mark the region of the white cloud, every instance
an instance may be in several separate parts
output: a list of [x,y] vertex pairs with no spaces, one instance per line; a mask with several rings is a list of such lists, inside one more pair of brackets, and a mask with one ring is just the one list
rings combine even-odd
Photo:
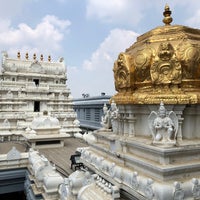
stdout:
[[197,10],[192,17],[186,20],[186,22],[190,27],[199,28],[200,26],[200,10]]
[[[70,86],[72,93],[73,97],[81,97],[81,93],[89,93],[91,96],[100,95],[101,92],[105,92],[106,94],[113,95],[115,92],[114,88],[114,84],[113,71],[112,72],[114,61],[116,60],[119,53],[125,51],[125,49],[129,47],[135,41],[138,34],[132,31],[117,29],[113,29],[110,33],[106,39],[102,42],[97,50],[92,54],[90,59],[84,61],[82,68],[68,67],[68,74],[69,78],[68,82]],[[73,76],[73,81],[72,79]]]
[[107,68],[110,69],[110,65],[112,65],[114,60],[120,52],[126,50],[124,49],[128,47],[128,45],[132,44],[133,40],[134,42],[137,35],[137,34],[132,31],[125,30],[119,29],[115,29],[111,30],[109,35],[100,45],[98,49],[94,52],[89,60],[85,60],[83,64],[83,67],[88,70],[96,70],[101,69],[106,70]]
[[119,23],[131,25],[136,24],[140,21],[144,14],[140,11],[142,11],[145,5],[145,3],[141,3],[140,1],[134,0],[111,0],[113,1],[105,0],[87,0],[87,17],[90,19],[97,19],[107,23],[121,24]]
[[28,25],[24,23],[19,24],[17,28],[12,27],[9,20],[4,20],[0,19],[0,45],[2,50],[6,50],[11,55],[16,54],[16,52],[20,50],[23,53],[28,52],[32,53],[36,53],[51,54],[56,55],[62,46],[62,42],[64,35],[68,29],[70,25],[70,21],[66,20],[59,20],[56,16],[52,15],[46,15],[41,21],[34,29]]
[[[148,0],[144,0],[140,1],[136,0],[110,0],[112,1],[106,0],[87,0],[86,10],[87,12],[87,18],[91,20],[98,20],[101,22],[109,24],[128,26],[132,26],[136,27],[143,18],[147,23],[151,21],[152,13],[156,15],[161,14],[159,15],[162,19],[162,13],[167,2],[165,2],[158,0],[153,0],[153,2]],[[196,0],[186,0],[182,1],[178,0],[168,0],[167,3],[170,7],[171,10],[173,11],[172,16],[174,19],[174,23],[177,23],[176,19],[179,18],[187,23],[187,25],[192,25],[200,27],[198,9],[200,6],[200,1]],[[193,15],[190,19],[186,21],[187,17]],[[178,14],[178,10],[181,10],[182,15]],[[151,12],[150,16],[147,15]],[[177,16],[177,18],[174,17]]]

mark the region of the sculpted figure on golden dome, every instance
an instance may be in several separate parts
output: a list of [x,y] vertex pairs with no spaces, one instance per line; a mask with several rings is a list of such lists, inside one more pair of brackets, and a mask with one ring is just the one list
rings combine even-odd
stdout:
[[199,46],[195,45],[192,44],[185,40],[178,45],[177,50],[177,56],[181,63],[182,67],[183,79],[200,78],[200,63],[199,65],[200,59],[200,55]]
[[152,60],[152,50],[150,48],[146,47],[147,48],[140,49],[137,51],[135,56],[134,57],[135,76],[134,76],[136,81],[138,82],[142,82],[151,80],[150,72],[150,68]]
[[160,44],[157,55],[153,63],[150,72],[151,70],[151,73],[152,83],[157,84],[168,84],[172,83],[176,84],[180,84],[181,82],[182,75],[181,66],[180,62],[178,61],[174,53],[174,49],[172,45],[168,42],[164,42]]
[[115,89],[118,91],[127,91],[127,88],[134,87],[134,81],[133,72],[133,68],[131,68],[130,63],[130,57],[129,55],[124,53],[120,53],[117,60],[114,64],[114,68],[113,68],[115,80]]

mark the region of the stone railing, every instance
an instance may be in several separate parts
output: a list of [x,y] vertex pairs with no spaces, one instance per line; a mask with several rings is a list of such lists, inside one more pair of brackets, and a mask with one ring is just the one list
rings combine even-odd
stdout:
[[38,86],[34,84],[36,83],[32,82],[31,83],[27,83],[26,86],[26,90],[29,91],[33,91],[31,90],[36,91],[34,90],[43,91],[48,91],[49,89],[49,85],[45,83],[40,83]]

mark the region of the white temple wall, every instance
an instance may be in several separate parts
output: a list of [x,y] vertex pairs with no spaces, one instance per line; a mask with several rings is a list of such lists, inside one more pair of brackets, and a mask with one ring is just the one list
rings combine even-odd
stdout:
[[[150,136],[151,138],[151,132],[149,128],[148,122],[148,118],[152,110],[153,111],[158,111],[159,105],[127,105],[127,107],[121,105],[117,105],[118,109],[119,109],[118,128],[118,133],[116,133],[120,135],[139,136]],[[165,105],[167,112],[174,111],[176,114],[179,120],[179,127],[177,135],[178,138],[181,139],[187,138],[188,139],[196,138],[200,138],[200,105],[193,105],[189,107],[185,105]]]
[[132,135],[139,136],[146,136],[151,135],[150,131],[148,127],[148,117],[151,111],[150,110],[148,107],[149,106],[137,105],[128,105],[128,109],[123,106],[119,105],[118,107],[119,111],[119,135],[127,135],[134,136]]
[[182,126],[183,132],[183,138],[189,138],[187,139],[196,138],[200,138],[200,105],[191,105],[190,107],[186,107],[184,111],[183,118],[184,118]]

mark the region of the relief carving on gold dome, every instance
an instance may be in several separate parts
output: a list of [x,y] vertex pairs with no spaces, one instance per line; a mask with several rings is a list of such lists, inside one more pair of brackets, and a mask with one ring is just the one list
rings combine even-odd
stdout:
[[127,91],[127,89],[133,87],[134,85],[134,81],[133,74],[134,68],[130,66],[130,62],[131,58],[130,55],[128,55],[124,53],[120,53],[117,60],[114,64],[114,68],[113,69],[114,73],[115,85],[115,89],[118,91]]
[[173,47],[171,43],[167,42],[164,42],[160,44],[156,55],[152,65],[150,71],[152,82],[153,83],[157,85],[162,84],[160,85],[176,84],[180,84],[182,79],[182,75],[181,64],[176,57],[174,48]]
[[180,25],[169,25],[172,21],[170,7],[166,5],[164,13],[164,26],[160,26],[145,33],[137,38],[136,42],[131,45],[125,52],[120,54],[114,65],[114,69],[115,87],[118,92],[112,99],[118,104],[154,104],[163,101],[167,104],[195,104],[200,103],[200,30]]
[[152,52],[150,48],[143,48],[145,49],[138,50],[134,58],[135,74],[135,80],[139,82],[147,81],[151,79],[150,74],[150,68],[152,57]]
[[199,46],[191,44],[191,43],[184,41],[180,43],[177,48],[177,56],[181,63],[182,67],[182,71],[183,75],[182,75],[184,79],[199,78],[200,78],[200,67],[199,63],[200,61],[200,57]]

